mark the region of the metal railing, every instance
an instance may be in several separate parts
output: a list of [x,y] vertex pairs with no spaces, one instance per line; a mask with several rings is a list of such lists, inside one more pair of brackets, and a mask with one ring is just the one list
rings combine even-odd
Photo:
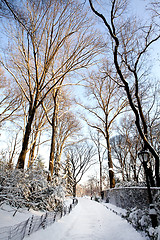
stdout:
[[68,207],[66,206],[61,209],[62,210],[57,211],[47,212],[44,214],[40,216],[36,216],[32,215],[33,216],[27,219],[27,220],[13,226],[5,227],[0,228],[0,240],[21,240],[26,236],[32,234],[32,233],[37,231],[40,229],[44,229],[48,226],[52,224],[56,221],[57,221],[61,218],[67,214],[69,214],[73,208],[73,207],[77,205],[78,201],[77,199],[73,199],[73,202]]

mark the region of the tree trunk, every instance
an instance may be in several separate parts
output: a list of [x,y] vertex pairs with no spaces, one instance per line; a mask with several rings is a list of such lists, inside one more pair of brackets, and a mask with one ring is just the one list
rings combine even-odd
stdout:
[[110,144],[108,130],[107,133],[106,140],[107,144],[108,156],[108,160],[109,174],[110,184],[110,188],[114,188],[115,186],[115,181],[113,168],[113,164],[111,154],[111,149]]
[[100,194],[101,196],[102,188],[102,163],[100,149],[99,134],[98,137],[98,151],[99,165],[99,171],[100,177],[99,175],[100,179],[100,183],[99,188]]
[[51,174],[51,176],[53,176],[54,166],[55,151],[55,126],[54,121],[52,121],[53,125],[52,126],[52,133],[51,144],[50,153],[49,166],[49,170]]
[[[34,161],[35,150],[36,146],[36,140],[37,136],[34,140],[34,142],[30,150],[29,158],[28,163],[28,168],[31,167]],[[38,135],[37,133],[36,135]]]
[[98,162],[100,163],[100,195],[102,192],[102,161]]
[[75,182],[73,185],[73,197],[76,197],[76,188],[77,184]]
[[52,178],[53,175],[54,169],[55,151],[56,139],[57,121],[57,108],[56,97],[54,97],[54,101],[55,107],[54,105],[54,110],[52,118],[52,129],[51,144],[50,153],[49,166],[49,170]]
[[134,164],[133,168],[134,180],[135,181],[138,183],[138,176],[136,170],[136,166]]
[[108,160],[109,174],[110,184],[110,188],[114,188],[115,186],[115,181],[113,168],[113,164],[111,154],[111,148],[110,144],[109,131],[107,124],[108,124],[108,113],[106,113],[106,130],[105,128],[106,134],[106,139],[108,154]]
[[56,159],[55,160],[54,169],[56,176],[59,176],[60,166],[61,158],[62,154],[62,150],[61,149],[59,153],[57,148]]
[[10,170],[13,166],[13,159],[16,149],[17,142],[18,134],[19,133],[17,133],[15,138],[13,150],[11,156],[10,155],[8,166]]
[[32,125],[36,110],[36,100],[34,106],[35,107],[30,106],[28,120],[25,130],[25,132],[22,144],[22,149],[19,156],[17,164],[16,168],[17,167],[19,169],[24,169],[25,164],[25,160],[28,148],[29,141],[31,130]]

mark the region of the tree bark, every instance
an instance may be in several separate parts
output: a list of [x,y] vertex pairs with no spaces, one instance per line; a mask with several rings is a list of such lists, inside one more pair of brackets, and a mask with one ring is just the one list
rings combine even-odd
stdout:
[[51,144],[50,153],[49,166],[49,170],[51,174],[51,176],[53,176],[54,166],[55,151],[55,134],[56,128],[53,118],[52,120],[52,131]]
[[75,182],[73,185],[73,197],[76,197],[76,188],[77,184]]
[[57,95],[55,95],[54,98],[54,109],[52,119],[52,130],[51,143],[50,154],[49,165],[49,169],[51,176],[53,176],[54,168],[55,152],[56,139],[57,123],[57,103],[56,99]]
[[31,167],[34,162],[35,151],[36,147],[36,140],[38,135],[38,131],[36,131],[34,142],[30,150],[29,158],[28,163],[28,168]]
[[19,156],[17,164],[17,168],[20,169],[24,169],[26,156],[28,148],[29,141],[31,130],[32,125],[36,110],[35,106],[33,109],[30,109],[29,114],[27,125],[26,124],[25,132],[22,144],[22,149]]
[[108,160],[109,174],[110,184],[110,188],[114,188],[115,186],[115,181],[113,168],[113,164],[111,154],[111,149],[110,145],[109,134],[108,130],[106,130],[106,139],[108,154]]
[[102,161],[98,162],[100,163],[100,195],[102,191]]
[[105,129],[106,139],[108,154],[108,160],[109,174],[110,184],[110,188],[114,188],[115,186],[115,180],[114,176],[113,165],[111,153],[110,139],[108,125],[108,109],[106,109],[106,114],[105,112],[106,116]]

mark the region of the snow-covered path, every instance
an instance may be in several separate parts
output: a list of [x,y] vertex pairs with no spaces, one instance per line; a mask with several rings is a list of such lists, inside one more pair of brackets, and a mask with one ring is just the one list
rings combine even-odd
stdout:
[[136,230],[132,228],[132,226],[127,223],[127,221],[121,218],[115,214],[108,210],[101,204],[91,200],[84,198],[80,199],[78,204],[69,215],[64,217],[60,220],[44,230],[41,230],[35,233],[30,236],[25,238],[27,240],[69,240],[145,240]]

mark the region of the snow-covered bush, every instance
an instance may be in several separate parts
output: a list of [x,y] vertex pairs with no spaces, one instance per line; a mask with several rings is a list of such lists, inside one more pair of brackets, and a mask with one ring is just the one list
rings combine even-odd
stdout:
[[150,240],[160,240],[160,226],[156,228],[150,227],[146,230],[148,230],[148,235]]
[[35,169],[24,171],[17,169],[13,170],[5,168],[2,172],[0,169],[0,205],[6,203],[16,208],[24,208],[22,207],[32,208],[35,210],[41,210],[46,211],[46,210],[50,211],[62,207],[65,195],[63,180],[59,178],[54,179],[50,182],[47,181],[47,172],[41,169]]
[[144,230],[149,226],[151,225],[151,222],[148,210],[147,209],[143,210],[135,208],[131,209],[131,210],[127,212],[127,219],[136,229],[140,230]]
[[158,219],[160,223],[160,190],[157,190],[159,191],[155,194],[154,199],[154,203],[158,218]]
[[151,240],[160,240],[160,226],[159,226],[155,228],[152,227],[151,219],[149,215],[149,211],[146,209],[142,210],[140,209],[134,208],[132,209],[127,211],[125,217],[132,225],[136,230],[143,232],[146,237]]

